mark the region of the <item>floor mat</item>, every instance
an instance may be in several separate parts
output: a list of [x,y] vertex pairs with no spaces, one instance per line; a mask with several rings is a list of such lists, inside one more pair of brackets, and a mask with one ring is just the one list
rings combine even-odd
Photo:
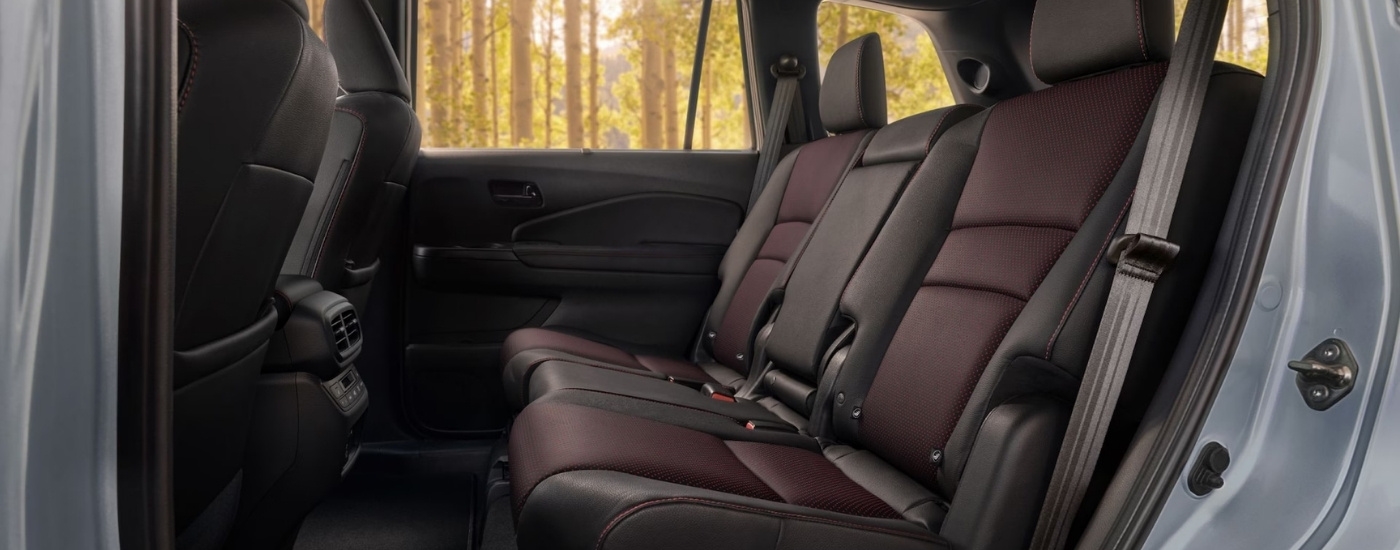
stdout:
[[297,537],[293,550],[363,550],[394,549],[435,550],[471,550],[475,476],[459,473],[417,474],[412,475],[368,473],[351,475],[335,493],[307,517]]

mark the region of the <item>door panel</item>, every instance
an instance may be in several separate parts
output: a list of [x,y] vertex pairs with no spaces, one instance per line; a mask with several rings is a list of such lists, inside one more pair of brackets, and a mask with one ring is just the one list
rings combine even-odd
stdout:
[[530,150],[424,151],[410,188],[408,224],[411,266],[405,305],[407,347],[404,359],[406,415],[420,431],[436,436],[494,436],[508,417],[500,397],[500,343],[515,328],[558,325],[645,349],[681,355],[689,348],[718,286],[717,266],[741,222],[757,160],[754,151],[723,152]]

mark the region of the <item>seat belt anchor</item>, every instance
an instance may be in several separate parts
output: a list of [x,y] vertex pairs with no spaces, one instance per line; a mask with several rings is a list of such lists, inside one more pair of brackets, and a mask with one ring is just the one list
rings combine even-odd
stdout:
[[1110,246],[1107,257],[1112,264],[1116,265],[1119,272],[1132,277],[1155,283],[1170,266],[1180,250],[1180,246],[1165,239],[1152,235],[1138,233],[1118,237]]
[[798,79],[805,77],[806,71],[806,67],[802,65],[796,56],[791,54],[784,54],[779,57],[777,62],[770,66],[770,71],[773,76],[778,78],[789,77],[794,77]]

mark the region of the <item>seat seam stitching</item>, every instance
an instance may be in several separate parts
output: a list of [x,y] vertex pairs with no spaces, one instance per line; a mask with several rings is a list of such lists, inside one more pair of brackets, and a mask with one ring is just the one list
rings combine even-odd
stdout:
[[1056,327],[1052,332],[1047,342],[1045,350],[1044,359],[1050,361],[1053,347],[1067,322],[1069,316],[1078,302],[1097,268],[1104,258],[1108,248],[1122,223],[1133,201],[1134,191],[1127,199],[1096,255],[1089,265],[1085,274],[1063,313]]
[[197,72],[199,57],[199,46],[197,37],[190,27],[183,21],[177,21],[180,28],[184,30],[190,41],[190,65],[186,72],[185,83],[181,92],[177,108],[177,114],[182,111],[191,92],[195,76]]
[[645,508],[674,503],[692,503],[704,506],[710,506],[786,519],[791,519],[878,533],[927,542],[937,542],[933,538],[876,526],[862,525],[851,522],[798,513],[763,509],[744,505],[720,502],[715,500],[696,497],[672,497],[651,500],[634,505],[615,516],[600,534],[594,550],[601,550],[611,532],[624,520]]
[[350,114],[361,121],[361,131],[354,160],[341,187],[331,218],[322,236],[316,260],[312,267],[312,277],[319,276],[319,272],[329,238],[335,228],[338,217],[346,195],[351,186],[361,160],[365,142],[367,141],[368,124],[366,118],[361,114],[353,110],[338,106],[335,111]]

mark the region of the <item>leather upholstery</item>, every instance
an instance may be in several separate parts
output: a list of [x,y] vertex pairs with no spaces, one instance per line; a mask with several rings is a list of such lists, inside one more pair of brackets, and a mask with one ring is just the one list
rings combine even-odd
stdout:
[[837,49],[828,63],[820,92],[820,113],[824,128],[830,133],[839,134],[859,129],[883,127],[888,121],[883,57],[881,41],[878,34],[870,33],[857,38]]
[[1043,83],[1054,84],[1131,65],[1168,60],[1175,39],[1174,6],[1172,0],[1039,0],[1036,4],[1032,22],[1029,55],[1034,73]]
[[[567,389],[547,394],[525,409],[511,436],[511,462],[523,466],[527,486],[516,494],[521,548],[796,548],[798,540],[813,547],[1007,548],[1027,545],[1112,277],[1105,246],[1121,231],[1145,150],[1150,117],[1166,65],[1070,52],[1073,81],[1004,102],[954,125],[932,146],[845,287],[838,305],[852,336],[822,376],[813,411],[802,433],[738,428],[728,406],[710,407],[652,392],[623,400],[594,389]],[[1122,400],[1142,399],[1172,354],[1213,253],[1259,96],[1261,77],[1221,65],[1213,76],[1169,237],[1183,252],[1154,292]],[[758,442],[796,448],[762,455],[782,457],[791,470],[776,474],[732,449]],[[820,495],[773,499],[794,470],[827,487]],[[1090,19],[1093,6],[1077,0],[1043,0],[1049,11],[1071,9]],[[888,520],[859,505],[870,495],[900,517]],[[1125,19],[1105,34],[1137,32],[1136,19]],[[826,240],[813,232],[802,261]],[[820,440],[825,462],[813,462],[810,446]],[[809,539],[811,524],[825,525],[821,539]],[[782,336],[774,329],[764,340],[771,349]]]
[[383,235],[400,219],[406,184],[415,166],[421,143],[421,126],[409,102],[410,89],[384,32],[367,0],[329,0],[325,6],[327,43],[336,57],[341,88],[348,92],[338,98],[329,139],[317,173],[314,190],[282,269],[284,273],[299,274],[314,278],[328,290],[344,295],[360,310],[365,308],[371,283],[378,270]]
[[753,340],[765,320],[770,316],[779,285],[804,246],[813,225],[819,220],[847,171],[857,164],[876,127],[884,126],[883,64],[877,35],[866,35],[834,54],[828,69],[862,81],[853,85],[842,77],[829,77],[831,85],[840,89],[823,100],[823,110],[831,108],[834,117],[853,116],[838,127],[837,135],[806,144],[783,157],[720,264],[721,287],[707,317],[702,344],[713,360],[692,361],[641,355],[599,341],[587,346],[559,329],[530,330],[522,334],[511,334],[503,348],[504,382],[509,400],[529,395],[529,377],[544,360],[563,359],[557,352],[583,358],[585,363],[597,362],[627,368],[646,375],[664,374],[704,382],[714,381],[736,385],[748,376],[754,357]]
[[180,548],[217,548],[223,544],[237,509],[241,465],[256,380],[277,316],[269,302],[274,282],[312,188],[312,181],[326,141],[336,90],[336,71],[327,49],[307,25],[305,7],[300,0],[181,0],[178,7],[179,37],[184,60],[179,82],[179,125],[175,261],[174,492],[175,522]]
[[1059,86],[1044,92],[1004,101],[992,109],[983,133],[979,155],[968,178],[948,236],[893,337],[865,401],[860,433],[862,443],[905,470],[932,483],[936,468],[928,459],[931,450],[943,448],[985,367],[1007,331],[1073,237],[1120,167],[1141,127],[1166,66],[1150,65]]
[[[767,391],[774,391],[773,376],[792,374],[796,390],[815,384],[823,352],[831,342],[837,306],[843,288],[893,205],[935,142],[952,126],[981,110],[970,106],[955,106],[909,117],[876,131],[858,165],[850,169],[825,207],[820,224],[779,244],[784,247],[803,247],[802,258],[755,285],[763,294],[782,293],[784,305],[771,326],[775,329],[763,345],[752,345],[756,353],[767,349],[767,358],[784,370],[759,380]],[[594,341],[595,337],[580,337],[549,330],[527,329],[511,334],[502,352],[508,364],[505,374],[508,398],[517,408],[549,392],[566,388],[599,390],[624,396],[689,401],[698,394],[683,385],[680,391],[660,379],[666,377],[704,382],[714,381],[736,388],[746,387],[743,374],[721,365],[683,363],[660,356],[619,349]],[[658,375],[639,380],[626,380],[612,366],[622,366]],[[798,419],[808,411],[804,405],[786,405]],[[817,218],[818,204],[801,205],[811,212],[805,216]],[[699,399],[705,408],[724,407],[718,401]],[[772,234],[779,237],[783,228],[798,224],[787,222],[779,224]],[[764,246],[770,250],[777,247],[774,236]],[[744,284],[752,283],[756,273],[751,269]],[[724,347],[723,336],[714,344],[717,351]],[[576,368],[579,363],[600,368]],[[751,329],[747,326],[730,334]]]

